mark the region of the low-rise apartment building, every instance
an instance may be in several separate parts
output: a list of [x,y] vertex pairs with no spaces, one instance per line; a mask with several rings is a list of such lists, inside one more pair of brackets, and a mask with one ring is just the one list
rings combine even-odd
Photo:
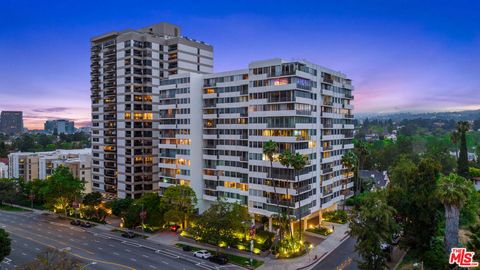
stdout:
[[63,150],[58,150],[46,152],[18,152],[9,154],[9,162],[8,169],[10,178],[21,178],[26,181],[31,181],[35,179],[39,179],[43,180],[50,176],[56,168],[62,165],[70,169],[70,170],[75,177],[85,182],[85,192],[88,193],[92,191],[92,186],[91,167],[92,157],[91,148],[85,149]]

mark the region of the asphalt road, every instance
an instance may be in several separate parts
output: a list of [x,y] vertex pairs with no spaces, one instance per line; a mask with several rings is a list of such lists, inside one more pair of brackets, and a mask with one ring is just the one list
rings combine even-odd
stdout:
[[4,229],[9,233],[12,240],[12,252],[0,265],[0,269],[10,270],[34,260],[37,254],[50,247],[66,251],[71,255],[81,260],[84,265],[94,262],[96,263],[88,265],[85,269],[94,269],[103,270],[118,269],[125,270],[148,269],[152,270],[159,269],[164,270],[221,269],[226,269],[230,270],[243,268],[232,265],[220,266],[198,258],[193,257],[192,253],[184,252],[174,247],[156,244],[144,239],[126,239],[116,234],[104,231],[96,228],[84,229],[70,225],[67,221],[62,221],[50,215],[43,215],[31,212],[12,212],[0,211],[0,228]]
[[359,257],[357,253],[355,252],[354,247],[356,241],[354,238],[350,237],[338,247],[317,265],[312,269],[317,270],[358,270],[358,266],[356,261]]

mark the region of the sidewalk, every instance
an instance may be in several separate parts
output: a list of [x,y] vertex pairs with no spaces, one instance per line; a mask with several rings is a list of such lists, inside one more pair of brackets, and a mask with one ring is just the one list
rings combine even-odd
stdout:
[[[335,224],[335,231],[330,235],[323,241],[312,249],[309,254],[304,255],[304,256],[292,259],[282,259],[278,260],[272,259],[270,260],[259,268],[257,269],[264,270],[283,270],[306,269],[310,269],[319,262],[324,259],[327,255],[333,251],[342,243],[348,238],[347,231],[348,233],[348,223],[346,224]],[[315,257],[318,259],[315,262]]]

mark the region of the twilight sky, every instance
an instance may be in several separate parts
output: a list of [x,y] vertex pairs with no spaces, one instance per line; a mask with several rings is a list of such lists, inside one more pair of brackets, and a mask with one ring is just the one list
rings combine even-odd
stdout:
[[250,61],[278,57],[286,59],[304,59],[346,73],[354,81],[356,112],[438,111],[480,108],[480,1],[427,1],[385,0],[300,1],[167,1],[85,1],[40,1],[2,0],[0,12],[0,110],[23,110],[27,128],[42,128],[46,119],[66,118],[75,120],[78,127],[90,122],[89,47],[90,37],[114,30],[133,29],[164,21],[181,25],[183,35],[214,44],[214,71],[222,71],[245,68]]

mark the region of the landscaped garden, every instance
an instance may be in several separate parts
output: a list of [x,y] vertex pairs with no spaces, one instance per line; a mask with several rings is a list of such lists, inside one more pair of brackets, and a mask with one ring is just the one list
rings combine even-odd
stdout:
[[333,211],[330,211],[323,213],[322,217],[324,221],[335,223],[343,224],[347,223],[348,219],[348,216],[346,211],[342,210],[337,210]]
[[309,232],[317,234],[324,236],[327,236],[334,232],[333,231],[333,230],[323,226],[318,226],[316,227],[307,229],[306,231]]

